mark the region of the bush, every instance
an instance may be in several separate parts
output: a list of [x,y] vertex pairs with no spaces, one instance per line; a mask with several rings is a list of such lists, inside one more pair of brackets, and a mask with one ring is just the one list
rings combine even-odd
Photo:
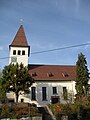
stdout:
[[49,107],[53,113],[55,115],[61,112],[62,112],[63,108],[64,107],[60,104],[58,103],[56,104],[50,104],[48,105]]
[[19,104],[15,104],[13,107],[13,110],[17,117],[18,118],[22,117],[23,116],[35,116],[39,114],[39,112],[36,106],[32,104],[18,103]]
[[8,118],[9,116],[10,107],[6,104],[3,104],[2,107],[1,112],[1,116],[0,114],[1,118]]
[[40,115],[40,114],[38,110],[36,106],[35,108],[35,105],[28,104],[30,105],[23,103],[16,103],[18,104],[14,103],[10,105],[5,104],[4,103],[0,109],[0,118],[1,116],[0,120],[2,118],[9,118],[13,119],[20,118],[23,116],[24,117],[33,116]]
[[56,118],[56,120],[60,120],[62,117],[63,116],[68,116],[68,119],[71,120],[78,120],[78,117],[82,117],[82,119],[80,120],[89,120],[90,116],[90,109],[88,110],[85,109],[84,106],[80,105],[82,104],[74,103],[76,104],[55,104],[49,105],[49,107],[52,111]]

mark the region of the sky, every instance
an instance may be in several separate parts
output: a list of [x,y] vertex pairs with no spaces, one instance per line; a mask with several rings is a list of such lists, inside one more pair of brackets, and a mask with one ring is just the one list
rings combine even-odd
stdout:
[[[0,0],[0,70],[2,70],[4,66],[9,64],[9,46],[13,40],[21,24],[23,24],[23,25],[26,37],[31,49],[30,52],[32,53],[45,50],[54,49],[71,46],[80,44],[89,43],[90,43],[90,0]],[[76,62],[78,58],[78,54],[81,52],[85,55],[87,62],[88,68],[90,71],[90,45],[86,45],[86,46],[77,47],[66,49],[55,51],[38,54],[31,54],[29,58],[29,64],[41,64],[60,65],[76,65]],[[24,19],[23,23],[22,23],[21,19]]]

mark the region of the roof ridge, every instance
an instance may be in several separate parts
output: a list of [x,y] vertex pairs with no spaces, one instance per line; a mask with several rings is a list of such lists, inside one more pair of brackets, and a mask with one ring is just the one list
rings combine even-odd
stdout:
[[61,67],[66,66],[77,66],[75,65],[61,65],[57,64],[59,65],[55,64],[57,65],[53,64],[27,64],[30,65],[35,65],[40,66],[38,65],[43,66],[63,66]]

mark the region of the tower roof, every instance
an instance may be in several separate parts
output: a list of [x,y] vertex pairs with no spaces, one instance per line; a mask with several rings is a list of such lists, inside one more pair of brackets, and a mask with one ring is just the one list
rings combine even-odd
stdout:
[[21,25],[15,37],[10,46],[14,46],[19,47],[17,46],[21,47],[19,46],[24,47],[29,47],[25,34],[24,30],[23,25]]

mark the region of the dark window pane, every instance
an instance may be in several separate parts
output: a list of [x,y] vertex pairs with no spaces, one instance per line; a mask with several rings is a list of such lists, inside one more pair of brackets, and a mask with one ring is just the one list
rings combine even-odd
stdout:
[[36,100],[36,87],[31,87],[31,98],[32,100]]
[[47,87],[42,87],[42,100],[47,100],[46,88]]
[[55,87],[53,87],[53,94],[57,94],[57,88]]
[[22,54],[23,55],[25,55],[25,51],[23,49]]
[[18,55],[22,54],[21,53],[20,49],[19,51],[18,49]]
[[16,55],[16,50],[13,50],[13,55]]

